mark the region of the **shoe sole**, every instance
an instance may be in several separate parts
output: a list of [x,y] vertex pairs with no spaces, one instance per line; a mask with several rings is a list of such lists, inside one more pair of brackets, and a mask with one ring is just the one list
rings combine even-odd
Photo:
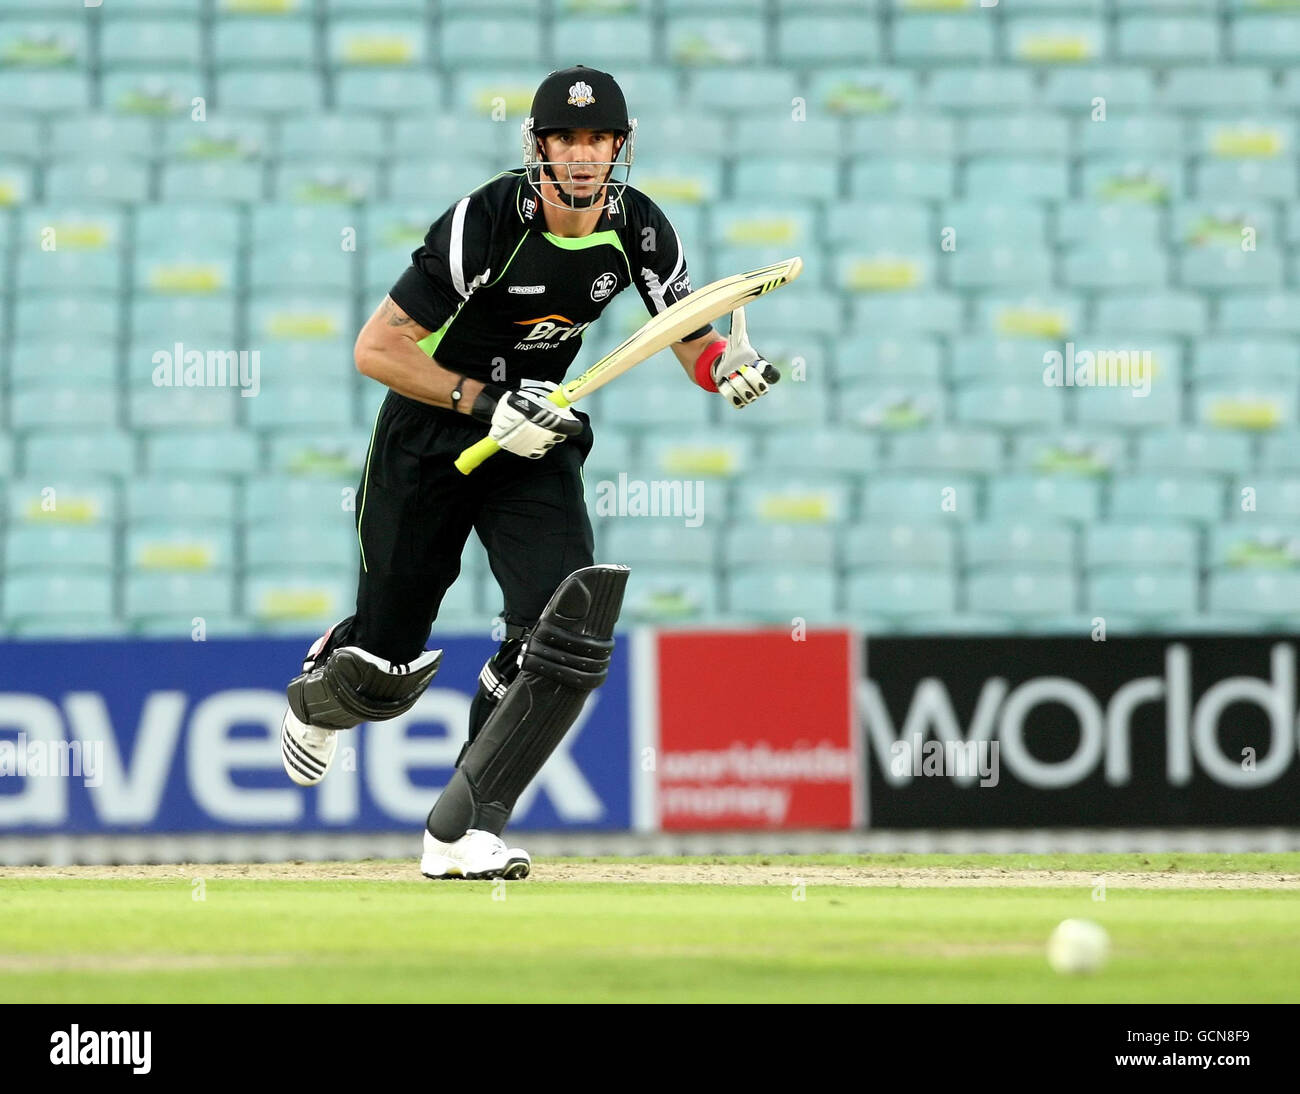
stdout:
[[513,859],[508,861],[504,867],[486,871],[463,873],[455,866],[448,866],[443,873],[430,873],[422,866],[421,871],[423,876],[432,880],[491,880],[500,878],[506,880],[521,880],[530,875],[530,862],[520,859]]

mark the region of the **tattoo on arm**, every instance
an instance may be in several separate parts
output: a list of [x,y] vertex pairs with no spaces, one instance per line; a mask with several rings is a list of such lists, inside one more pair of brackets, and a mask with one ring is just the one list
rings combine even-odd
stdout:
[[387,316],[387,325],[391,327],[398,327],[411,324],[413,321],[410,317],[400,313],[391,300],[385,299],[384,304],[385,312]]

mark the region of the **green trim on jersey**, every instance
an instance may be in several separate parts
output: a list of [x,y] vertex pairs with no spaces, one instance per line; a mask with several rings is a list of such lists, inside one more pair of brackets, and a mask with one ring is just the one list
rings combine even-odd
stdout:
[[622,252],[623,248],[616,232],[610,228],[581,237],[561,237],[548,232],[541,233],[547,240],[556,246],[568,250],[579,250],[604,244],[612,245]]

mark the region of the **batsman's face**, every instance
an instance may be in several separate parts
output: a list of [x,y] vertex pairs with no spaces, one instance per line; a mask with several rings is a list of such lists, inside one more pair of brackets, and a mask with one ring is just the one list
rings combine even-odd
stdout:
[[613,162],[621,143],[621,138],[609,131],[586,129],[558,130],[542,138],[545,159],[567,166],[557,166],[553,169],[562,189],[571,196],[588,197],[602,185],[612,170],[601,165]]

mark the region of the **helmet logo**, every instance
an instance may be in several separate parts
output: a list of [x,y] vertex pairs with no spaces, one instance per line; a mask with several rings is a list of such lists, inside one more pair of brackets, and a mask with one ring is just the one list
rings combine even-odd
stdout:
[[580,80],[569,88],[568,104],[579,107],[584,107],[595,102],[590,85]]

